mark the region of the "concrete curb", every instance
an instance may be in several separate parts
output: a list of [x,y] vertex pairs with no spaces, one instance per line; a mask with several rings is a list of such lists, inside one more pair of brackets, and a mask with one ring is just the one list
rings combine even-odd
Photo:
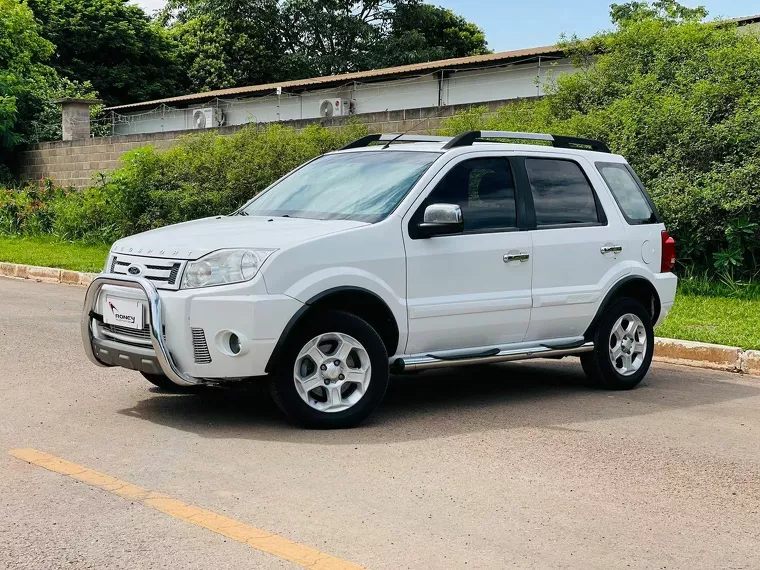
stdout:
[[742,352],[741,371],[750,374],[760,376],[760,351],[750,350]]
[[86,273],[54,268],[42,267],[0,262],[0,276],[24,279],[31,279],[39,282],[58,283],[86,286],[90,284],[94,278],[99,274],[95,273]]
[[[656,338],[654,360],[660,362],[756,375],[760,376],[760,351],[749,350],[745,351],[739,348],[705,343],[664,338]],[[23,265],[1,262],[0,267],[0,276],[28,279],[46,282],[85,286],[89,285],[98,273],[87,273],[51,268]]]
[[755,351],[744,351],[740,348],[706,343],[664,338],[656,338],[654,360],[668,363],[727,371],[760,374],[760,362],[757,358],[747,359],[746,355]]

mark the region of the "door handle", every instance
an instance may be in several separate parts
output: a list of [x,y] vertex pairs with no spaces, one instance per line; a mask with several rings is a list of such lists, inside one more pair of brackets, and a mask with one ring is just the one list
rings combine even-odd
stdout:
[[515,261],[525,262],[529,260],[530,256],[528,253],[518,253],[516,254],[508,254],[504,255],[503,260],[506,264],[510,262]]
[[600,252],[603,254],[613,253],[616,254],[621,253],[623,249],[622,246],[618,245],[605,245],[600,248]]

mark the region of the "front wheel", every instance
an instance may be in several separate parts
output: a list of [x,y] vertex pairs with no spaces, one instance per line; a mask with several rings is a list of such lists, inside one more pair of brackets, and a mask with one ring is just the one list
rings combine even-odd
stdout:
[[377,333],[367,322],[352,314],[338,311],[329,311],[299,327],[290,339],[270,383],[274,401],[292,419],[303,426],[318,428],[346,428],[355,426],[368,417],[380,403],[388,386],[389,368],[387,352],[383,342]]
[[651,317],[645,308],[638,302],[632,299],[625,298],[617,301],[606,309],[593,335],[594,348],[593,352],[582,354],[581,360],[584,371],[592,384],[602,388],[614,390],[628,390],[638,385],[647,373],[652,361],[654,346],[654,333]]

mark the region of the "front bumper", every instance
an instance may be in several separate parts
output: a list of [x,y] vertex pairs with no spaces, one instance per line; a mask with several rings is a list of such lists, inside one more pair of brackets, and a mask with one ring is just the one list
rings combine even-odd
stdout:
[[[141,290],[147,298],[149,332],[154,352],[153,356],[161,371],[174,383],[183,386],[194,386],[204,382],[200,379],[183,373],[178,367],[170,353],[164,337],[163,312],[162,301],[155,286],[146,279],[137,277],[117,276],[99,276],[93,280],[86,294],[81,322],[83,339],[86,354],[91,361],[100,366],[112,366],[118,362],[125,362],[130,360],[125,348],[124,354],[126,358],[117,357],[116,362],[110,357],[111,362],[99,358],[95,353],[93,339],[92,324],[94,308],[103,285],[112,285]],[[105,348],[101,346],[97,348],[99,353]]]
[[[282,332],[290,319],[303,305],[299,301],[283,295],[268,295],[262,279],[255,278],[252,282],[202,289],[174,291],[158,290],[151,281],[140,277],[105,274],[94,279],[87,292],[82,313],[81,330],[86,354],[91,361],[100,366],[119,366],[144,372],[165,375],[175,384],[186,386],[264,375],[267,363]],[[139,346],[134,339],[110,333],[106,337],[103,323],[99,322],[106,295],[133,299],[145,304],[145,330]],[[234,331],[241,339],[242,350],[236,355],[224,349],[224,332]],[[199,333],[207,352],[206,359],[198,359],[194,337]]]
[[97,358],[97,364],[103,366],[117,366],[146,373],[159,375],[164,373],[159,362],[154,349],[136,346],[124,345],[114,341],[95,337],[92,341],[92,345],[93,351]]

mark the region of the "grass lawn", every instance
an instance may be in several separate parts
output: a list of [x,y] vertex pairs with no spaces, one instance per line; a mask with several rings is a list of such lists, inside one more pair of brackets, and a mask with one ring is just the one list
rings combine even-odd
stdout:
[[666,319],[656,330],[657,336],[735,346],[745,349],[760,349],[760,300],[747,300],[724,297],[698,296],[678,293],[672,310]]
[[[705,287],[707,295],[691,294],[696,290],[692,286],[687,293],[679,292],[673,309],[665,321],[655,332],[658,336],[736,346],[746,349],[760,349],[760,299],[748,300],[708,294],[711,290],[716,291],[716,287]],[[61,241],[51,237],[22,238],[9,236],[0,236],[0,262],[7,262],[93,272],[101,271],[110,248],[106,245],[86,245]]]
[[85,245],[61,241],[52,237],[22,237],[0,236],[0,262],[8,262],[89,272],[102,272],[110,247],[106,245]]

